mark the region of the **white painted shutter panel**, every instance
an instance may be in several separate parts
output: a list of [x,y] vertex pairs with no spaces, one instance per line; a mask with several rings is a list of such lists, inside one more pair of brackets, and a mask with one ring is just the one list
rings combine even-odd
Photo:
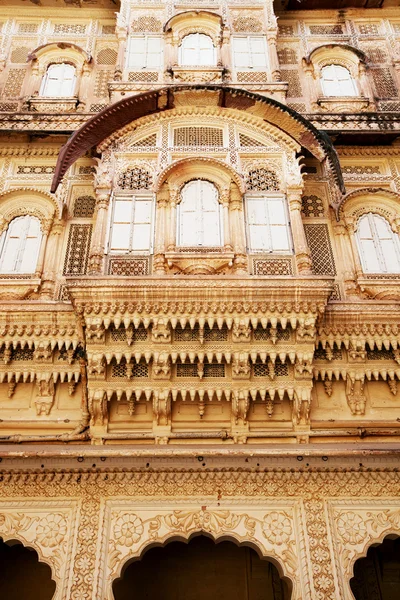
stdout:
[[247,37],[234,37],[233,40],[234,64],[236,68],[247,68],[251,67],[250,54],[249,43]]
[[198,44],[198,34],[190,34],[185,36],[182,42],[181,49],[181,66],[198,66],[198,57],[199,53]]
[[132,199],[119,199],[115,201],[110,245],[110,249],[113,250],[128,251],[130,244],[130,234],[132,214]]
[[160,37],[149,37],[147,40],[147,55],[145,61],[145,66],[150,69],[158,69],[162,67],[163,51],[163,39]]
[[385,266],[385,271],[389,273],[396,273],[400,272],[399,246],[398,243],[398,235],[393,232],[388,222],[377,215],[373,215],[373,219],[380,245],[383,257],[383,262]]
[[290,245],[288,231],[287,215],[286,213],[284,199],[282,198],[269,198],[267,201],[270,229],[272,251],[286,251],[290,250]]
[[248,39],[251,51],[251,65],[254,69],[261,70],[267,68],[267,58],[265,41],[263,37],[252,37]]
[[147,41],[145,36],[140,37],[131,37],[129,43],[129,50],[128,57],[127,66],[138,69],[142,69],[146,67],[146,57]]
[[183,191],[183,197],[179,207],[179,244],[183,246],[195,246],[199,244],[199,236],[198,227],[201,225],[197,218],[198,214],[197,207],[197,195],[196,184],[199,182],[191,182],[186,185]]
[[251,250],[258,251],[267,251],[270,249],[270,245],[268,227],[268,218],[266,204],[264,198],[247,198],[247,214],[249,238],[249,245]]
[[368,215],[364,215],[359,221],[358,226],[358,238],[361,258],[365,272],[377,273],[382,271],[376,246],[374,242],[371,226]]
[[20,250],[18,271],[22,273],[34,273],[36,268],[39,251],[40,247],[41,237],[40,224],[39,220],[33,217],[26,217],[26,226]]
[[198,66],[211,66],[215,65],[215,50],[212,39],[208,35],[202,34],[198,34]]
[[217,195],[217,191],[214,185],[205,181],[199,181],[200,202],[199,209],[200,209],[199,220],[202,224],[202,229],[201,244],[205,246],[221,246],[221,228],[220,209]]
[[151,247],[152,219],[152,202],[150,198],[146,197],[140,197],[140,196],[135,199],[133,228],[132,241],[132,249],[135,250],[150,251]]

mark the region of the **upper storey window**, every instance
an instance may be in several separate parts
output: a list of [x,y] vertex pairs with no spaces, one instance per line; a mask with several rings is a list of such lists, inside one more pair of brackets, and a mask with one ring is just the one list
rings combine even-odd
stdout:
[[162,68],[163,62],[163,38],[159,36],[131,36],[129,40],[128,46],[126,66],[129,68],[142,69],[158,69]]
[[179,66],[186,66],[197,67],[206,66],[216,66],[216,49],[212,39],[210,36],[200,33],[194,33],[185,36],[182,41],[179,51]]
[[286,204],[283,197],[260,195],[251,195],[246,197],[247,226],[248,232],[248,245],[250,251],[261,252],[287,252],[291,251],[291,247],[288,218]]
[[358,223],[357,238],[363,270],[367,273],[400,273],[400,242],[399,235],[392,230],[389,223],[382,217],[376,214],[369,213],[362,216]]
[[76,78],[76,69],[73,65],[65,63],[58,64],[50,64],[43,79],[42,86],[40,92],[40,96],[45,97],[69,97],[74,95]]
[[235,68],[240,69],[247,69],[262,70],[266,69],[268,65],[267,56],[267,50],[265,37],[261,36],[235,36],[233,39],[233,55]]
[[134,196],[118,197],[114,200],[110,244],[110,251],[126,253],[129,252],[151,252],[152,248],[153,228],[153,214],[154,210],[152,197],[148,194],[137,194]]
[[179,246],[200,246],[209,247],[222,246],[223,234],[222,230],[221,207],[219,203],[217,189],[211,182],[203,180],[193,180],[186,184],[182,190],[182,198],[181,202],[178,206],[178,226],[177,237]]
[[357,96],[357,92],[356,85],[349,70],[343,66],[332,64],[322,68],[321,73],[321,77],[322,89],[325,96],[334,97],[342,97]]
[[41,240],[40,221],[35,217],[27,215],[13,219],[10,223],[7,230],[0,236],[0,273],[6,273],[25,274],[34,273],[36,268]]

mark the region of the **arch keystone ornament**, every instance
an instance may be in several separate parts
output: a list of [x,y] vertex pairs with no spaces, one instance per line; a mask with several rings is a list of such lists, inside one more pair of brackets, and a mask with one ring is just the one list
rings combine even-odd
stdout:
[[287,501],[269,506],[267,502],[244,510],[236,506],[228,506],[188,505],[167,509],[137,505],[130,500],[108,500],[105,505],[105,526],[103,531],[102,560],[106,562],[103,595],[108,600],[113,600],[112,587],[113,581],[120,577],[125,566],[134,560],[140,560],[144,552],[153,546],[163,546],[171,541],[189,541],[194,535],[205,535],[215,540],[229,540],[241,545],[248,545],[276,566],[281,577],[285,577],[291,589],[291,600],[302,600],[304,590],[309,594],[309,577],[305,570],[304,544],[301,539],[303,528],[296,525],[301,517],[299,507],[293,502]]

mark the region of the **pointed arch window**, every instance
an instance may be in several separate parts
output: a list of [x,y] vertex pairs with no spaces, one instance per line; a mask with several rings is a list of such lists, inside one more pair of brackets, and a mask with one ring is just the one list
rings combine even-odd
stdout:
[[322,68],[321,73],[321,82],[324,95],[330,97],[342,97],[357,96],[358,94],[355,82],[349,70],[341,65],[332,64]]
[[214,247],[223,245],[222,215],[221,206],[218,199],[218,191],[214,184],[205,180],[193,180],[186,184],[182,190],[182,198],[181,202],[178,206],[178,224],[177,238],[179,246],[195,246]]
[[40,221],[35,217],[29,215],[21,217],[18,217],[12,220],[7,229],[0,237],[0,273],[23,273],[25,274],[34,273],[36,268],[42,236],[40,226]]
[[197,67],[206,66],[216,66],[216,50],[212,38],[206,34],[198,33],[194,33],[185,36],[182,41],[179,51],[179,66],[186,66]]
[[53,64],[49,66],[43,80],[40,92],[40,96],[45,97],[69,97],[74,96],[76,76],[76,69],[73,65],[66,63],[61,63],[59,64]]
[[359,219],[357,231],[357,240],[363,271],[366,273],[400,273],[400,239],[398,234],[394,232],[386,219],[376,214],[371,213],[367,213]]

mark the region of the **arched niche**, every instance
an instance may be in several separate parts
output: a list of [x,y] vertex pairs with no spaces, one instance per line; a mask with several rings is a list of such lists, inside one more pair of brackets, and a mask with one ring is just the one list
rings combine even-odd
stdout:
[[40,220],[42,230],[49,229],[54,217],[60,218],[62,210],[55,197],[48,193],[34,188],[27,188],[15,188],[6,191],[0,194],[0,233],[6,229],[11,220],[19,216],[30,215],[35,216]]
[[363,557],[359,558],[354,564],[353,570],[354,574],[350,581],[350,587],[355,600],[370,600],[374,599],[385,600],[398,600],[400,597],[400,536],[392,534],[393,535],[386,535],[382,542],[370,545]]
[[185,36],[191,33],[202,33],[211,37],[215,45],[219,44],[223,24],[221,16],[210,11],[203,11],[198,10],[194,11],[186,11],[173,16],[167,22],[164,26],[164,32],[171,35],[179,44]]
[[24,546],[18,539],[11,539],[4,541],[0,536],[0,597],[9,600],[53,600],[56,589],[56,583],[52,578],[52,572],[50,566],[42,560],[35,548]]
[[[241,543],[232,536],[221,536],[216,539],[208,533],[196,532],[188,537],[174,536],[162,543],[154,543],[146,547],[139,557],[128,559],[123,566],[120,576],[112,584],[114,600],[134,600],[144,597],[153,600],[162,596],[166,600],[182,600],[190,595],[191,600],[205,600],[211,597],[227,600],[231,598],[242,598],[269,600],[291,600],[292,584],[288,578],[283,576],[281,565],[274,558],[263,557],[258,547],[252,543]],[[157,571],[157,578],[151,577],[153,571]]]

